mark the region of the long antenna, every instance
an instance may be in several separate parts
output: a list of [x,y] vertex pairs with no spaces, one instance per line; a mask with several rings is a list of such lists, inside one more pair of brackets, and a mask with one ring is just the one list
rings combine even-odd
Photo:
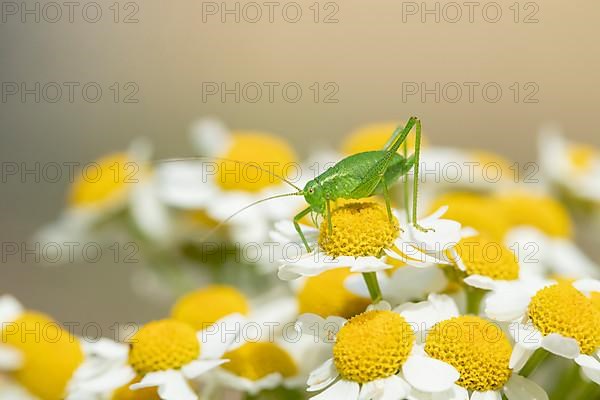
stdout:
[[153,161],[155,163],[171,163],[185,161],[217,160],[220,161],[237,163],[237,164],[249,166],[256,168],[274,177],[279,179],[292,187],[300,192],[302,189],[287,179],[281,176],[258,165],[258,163],[252,162],[246,162],[235,160],[217,157],[207,156],[191,156],[193,157],[173,158],[161,159]]
[[210,236],[228,222],[236,216],[249,208],[261,203],[274,199],[285,197],[302,195],[302,191],[300,189],[298,192],[281,194],[272,196],[255,201],[245,206],[232,214],[210,230],[200,241],[203,241]]

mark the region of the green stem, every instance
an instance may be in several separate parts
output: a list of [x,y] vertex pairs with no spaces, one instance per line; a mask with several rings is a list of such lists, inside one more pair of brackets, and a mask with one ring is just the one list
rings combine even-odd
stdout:
[[547,357],[550,354],[545,350],[540,348],[536,350],[533,354],[519,373],[522,377],[527,377],[532,374]]
[[468,314],[478,315],[480,308],[480,304],[485,294],[484,290],[466,285],[465,284],[465,288],[467,300],[466,310]]
[[553,388],[549,399],[556,400],[561,400],[569,397],[568,395],[572,393],[573,389],[581,385],[580,381],[580,367],[574,361],[568,369],[561,377]]
[[600,385],[592,381],[591,381],[584,384],[582,390],[577,398],[577,400],[585,400],[596,399],[600,397]]
[[382,300],[382,295],[380,287],[378,281],[377,276],[375,272],[367,272],[362,274],[370,294],[373,303],[377,303]]

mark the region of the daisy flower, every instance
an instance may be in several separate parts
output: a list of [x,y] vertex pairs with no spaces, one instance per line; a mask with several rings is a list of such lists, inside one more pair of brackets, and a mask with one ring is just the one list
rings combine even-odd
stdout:
[[563,205],[551,197],[542,193],[526,192],[503,192],[494,199],[503,211],[510,226],[504,238],[504,242],[517,252],[525,273],[536,273],[542,276],[549,273],[553,273],[568,277],[581,278],[588,276],[597,276],[600,269],[592,260],[580,250],[574,242],[574,224],[567,211]]
[[500,321],[517,321],[510,327],[516,343],[510,366],[518,369],[524,366],[536,349],[543,349],[549,352],[568,359],[572,359],[597,382],[600,369],[598,354],[600,347],[600,310],[597,304],[597,293],[600,293],[600,282],[592,279],[584,279],[573,282],[563,281],[557,283],[549,282],[539,282],[537,287],[522,284],[501,286],[486,299],[485,313],[490,317]]
[[[191,134],[193,143],[198,153],[209,158],[205,160],[173,162],[160,165],[158,173],[162,201],[172,206],[185,209],[204,209],[208,216],[219,222],[224,220],[244,207],[256,201],[278,194],[289,192],[289,187],[278,177],[297,173],[299,168],[297,157],[292,148],[278,136],[266,132],[252,131],[231,131],[218,121],[205,119],[194,124]],[[231,221],[230,226],[236,239],[247,243],[249,237],[254,239],[267,236],[270,222],[292,214],[295,209],[299,207],[300,200],[289,197],[253,206],[244,212],[244,217]]]
[[113,342],[104,338],[93,342],[74,336],[62,328],[56,321],[41,313],[27,310],[13,297],[7,295],[0,297],[0,319],[4,344],[0,349],[0,370],[5,370],[15,381],[11,390],[20,385],[19,392],[27,392],[30,398],[78,400],[88,400],[94,398],[102,398],[133,378],[133,372],[123,367],[127,359],[128,346]]
[[165,319],[151,322],[141,327],[132,339],[127,363],[140,379],[139,382],[133,384],[129,387],[134,390],[157,387],[160,398],[164,400],[196,400],[197,396],[190,386],[188,382],[228,361],[222,357],[229,347],[238,337],[240,326],[240,316],[235,314],[218,321],[213,325],[202,331],[197,332],[188,324],[172,319]]
[[447,363],[437,360],[420,356],[414,352],[416,339],[413,328],[398,309],[392,310],[388,303],[381,302],[349,320],[339,317],[329,317],[325,319],[313,314],[305,314],[299,317],[299,326],[303,332],[317,335],[325,342],[332,343],[331,352],[332,356],[311,373],[307,382],[309,392],[323,391],[312,399],[345,399],[349,400],[366,399],[404,399],[417,387],[431,393],[445,392],[451,388],[459,377],[458,370]]
[[565,191],[574,198],[581,199],[595,203],[600,202],[600,182],[598,178],[600,174],[600,153],[597,148],[591,146],[570,141],[564,138],[556,126],[547,126],[542,129],[539,141],[539,149],[540,167],[546,178],[552,183]]
[[[79,243],[97,240],[104,237],[101,232],[94,229],[102,222],[109,220],[127,208],[131,201],[131,195],[138,183],[143,182],[147,173],[146,163],[150,156],[151,151],[147,142],[141,138],[132,142],[128,151],[109,154],[89,164],[83,170],[75,172],[75,178],[70,188],[67,200],[67,206],[58,219],[44,227],[36,233],[36,240],[44,245],[49,243],[62,247],[71,242]],[[49,254],[46,258],[55,259],[65,262],[70,251],[66,247],[56,251],[57,254]],[[105,231],[106,239],[115,237]],[[49,246],[47,250],[52,250],[53,246]]]
[[[460,316],[455,302],[449,296],[431,294],[427,301],[406,304],[397,308],[412,325],[419,328],[414,356],[440,361],[454,367],[459,373],[459,377],[451,388],[436,394],[437,398],[460,399],[468,400],[495,399],[500,400],[503,394],[510,400],[539,400],[548,398],[545,392],[538,385],[514,372],[509,366],[512,350],[509,339],[499,326],[480,317],[468,315]],[[411,379],[414,389],[407,398],[411,400],[428,400],[432,398],[427,389],[429,374],[423,371],[403,369],[404,379]]]
[[[301,227],[313,251],[287,260],[279,268],[279,277],[284,280],[296,279],[302,276],[314,276],[331,269],[347,267],[353,272],[374,272],[392,268],[385,260],[385,255],[416,266],[450,263],[444,252],[460,239],[461,229],[460,224],[440,218],[445,209],[439,210],[431,216],[421,219],[418,223],[431,229],[426,232],[420,231],[410,224],[400,225],[401,218],[396,210],[392,211],[393,217],[391,223],[384,205],[376,201],[350,201],[335,207],[331,212],[333,231],[329,232],[328,224],[324,220],[317,229],[305,225]],[[275,226],[279,229],[271,238],[280,239],[297,240],[288,223],[281,223]]]

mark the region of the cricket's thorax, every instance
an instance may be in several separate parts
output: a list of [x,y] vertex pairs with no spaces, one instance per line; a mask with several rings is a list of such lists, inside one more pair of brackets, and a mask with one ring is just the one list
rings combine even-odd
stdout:
[[[365,181],[372,169],[386,155],[386,151],[370,151],[368,152],[358,153],[342,160],[317,178],[321,185],[326,199],[333,200],[341,198],[349,199],[355,197],[353,193],[358,186]],[[394,154],[385,174],[386,184],[391,185],[397,180],[399,176],[405,173],[410,167],[401,155],[394,153]]]

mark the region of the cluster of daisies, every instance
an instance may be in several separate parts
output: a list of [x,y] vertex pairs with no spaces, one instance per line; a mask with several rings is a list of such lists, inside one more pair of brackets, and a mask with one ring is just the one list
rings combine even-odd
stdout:
[[[279,177],[285,177],[299,187],[346,155],[383,148],[397,123],[368,124],[349,135],[342,147],[301,160],[287,142],[266,132],[230,130],[216,120],[202,120],[193,126],[191,138],[196,157],[152,161],[152,148],[143,141],[135,141],[128,152],[109,155],[96,161],[102,170],[113,172],[92,182],[82,178],[73,183],[63,215],[37,233],[36,241],[56,244],[87,240],[109,245],[117,239],[139,242],[141,261],[131,265],[134,293],[170,304],[170,314],[144,324],[118,341],[106,337],[95,341],[77,334],[42,312],[28,309],[10,294],[0,295],[0,398],[9,400],[234,399],[395,400],[491,400],[596,399],[600,394],[600,267],[576,245],[574,217],[594,215],[600,203],[600,153],[595,149],[568,142],[548,127],[541,139],[540,176],[533,180],[510,161],[490,152],[439,147],[426,143],[421,156],[422,170],[430,172],[419,185],[419,217],[412,221],[409,177],[392,188],[392,210],[378,197],[331,203],[330,219],[308,214],[299,225],[307,243],[303,242],[291,219],[305,206],[301,197],[284,197],[257,204],[230,220],[230,216],[249,204],[290,190]],[[403,151],[411,154],[411,140]]]

